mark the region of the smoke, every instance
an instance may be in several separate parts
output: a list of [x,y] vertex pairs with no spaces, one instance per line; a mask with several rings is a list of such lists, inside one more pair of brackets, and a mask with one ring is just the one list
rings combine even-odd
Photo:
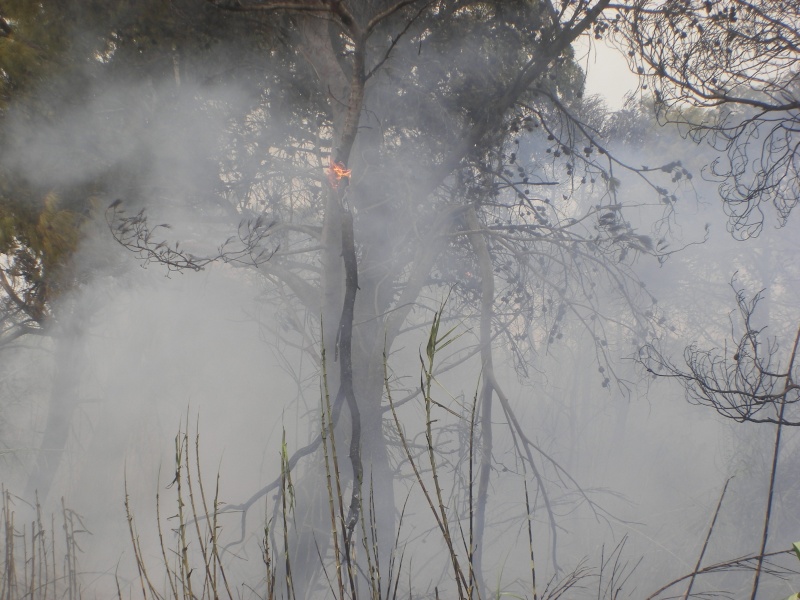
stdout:
[[[4,484],[22,497],[28,474],[35,471],[50,403],[71,403],[67,449],[44,458],[55,477],[46,498],[40,498],[47,510],[58,510],[61,498],[84,518],[92,536],[79,559],[87,572],[103,573],[95,581],[98,590],[112,589],[117,568],[127,583],[133,571],[124,504],[126,486],[147,558],[158,560],[154,510],[157,491],[169,507],[174,465],[174,437],[179,430],[199,433],[200,460],[207,485],[220,473],[220,498],[233,505],[242,501],[281,474],[281,447],[284,434],[289,453],[312,440],[316,432],[320,394],[317,368],[297,346],[289,325],[295,314],[276,306],[285,291],[257,270],[216,263],[199,272],[171,272],[159,264],[146,265],[115,242],[105,222],[104,208],[119,197],[131,213],[144,206],[153,222],[173,225],[163,233],[199,254],[213,252],[239,224],[215,203],[225,186],[216,167],[233,147],[230,116],[251,106],[250,94],[231,88],[165,80],[129,82],[96,90],[85,105],[73,107],[54,122],[11,124],[11,143],[3,150],[2,161],[40,188],[79,186],[102,178],[105,184],[75,263],[79,285],[56,302],[53,339],[32,343],[2,363],[3,437],[11,450],[2,463]],[[736,537],[735,523],[760,523],[767,442],[749,427],[747,435],[707,410],[686,404],[677,385],[646,381],[634,360],[636,340],[610,339],[616,369],[613,386],[592,341],[576,321],[567,318],[560,343],[539,344],[526,379],[519,379],[511,349],[501,349],[498,373],[537,455],[552,514],[540,506],[530,517],[542,572],[554,572],[550,547],[557,534],[559,567],[568,571],[586,557],[595,562],[626,538],[624,553],[631,566],[644,557],[629,585],[635,596],[691,569],[726,478],[737,475],[728,497],[714,557],[755,551],[757,526]],[[734,271],[748,289],[770,288],[770,322],[790,323],[797,279],[790,236],[773,235],[746,247],[729,240],[713,189],[697,176],[682,188],[673,211],[657,206],[674,245],[690,245],[660,266],[641,260],[634,267],[664,316],[665,344],[679,354],[686,339],[721,345],[729,328],[731,299],[726,285]],[[514,454],[515,439],[498,423],[484,568],[497,576],[497,590],[519,593],[529,573],[524,482],[534,479]],[[477,359],[438,377],[435,396],[463,418],[443,412],[437,416],[437,449],[450,505],[465,510],[465,423],[482,374]],[[410,492],[399,540],[407,546],[414,588],[428,593],[448,577],[439,534],[416,485],[404,481],[397,497]],[[674,135],[661,133],[659,142],[625,147],[617,155],[626,162],[656,166],[680,158],[695,175],[709,158]],[[399,398],[418,387],[420,353],[428,339],[422,326],[390,358],[391,381]],[[228,558],[248,585],[260,586],[259,537],[271,510],[260,504],[250,516],[244,545]],[[625,175],[618,194],[644,198],[633,224],[651,223],[653,189]],[[418,400],[400,409],[407,438],[421,444],[426,415]],[[454,323],[453,361],[468,351],[476,336],[472,323]],[[361,234],[379,237],[389,229],[380,217],[360,219]],[[226,544],[239,538],[239,514],[222,520]],[[546,143],[523,141],[519,153],[542,154]],[[412,325],[426,324],[429,315],[422,310],[409,318]],[[299,466],[297,478],[316,467]],[[206,207],[206,218],[198,219],[197,206]]]

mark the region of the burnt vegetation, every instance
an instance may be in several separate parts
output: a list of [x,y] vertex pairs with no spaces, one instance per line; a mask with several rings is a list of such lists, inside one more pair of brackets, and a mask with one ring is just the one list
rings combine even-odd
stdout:
[[[694,241],[676,237],[680,201],[692,192],[693,172],[676,155],[651,166],[632,164],[614,144],[639,134],[584,93],[584,73],[572,47],[581,38],[618,44],[639,76],[642,107],[721,153],[702,173],[717,183],[733,234],[744,239],[761,234],[768,205],[785,226],[799,194],[796,156],[798,12],[797,2],[601,0],[379,0],[235,1],[156,0],[99,5],[49,1],[0,13],[2,136],[15,144],[18,129],[37,129],[89,102],[110,136],[90,137],[85,156],[60,155],[34,174],[22,158],[9,157],[0,171],[0,288],[0,350],[59,321],[53,300],[89,277],[70,268],[88,224],[103,218],[112,238],[146,265],[172,272],[199,271],[221,263],[259,281],[279,322],[275,338],[313,363],[323,392],[312,442],[293,454],[281,448],[281,476],[240,504],[204,506],[180,517],[179,532],[227,513],[241,512],[243,540],[250,507],[276,489],[284,541],[265,531],[264,548],[269,594],[306,598],[327,587],[340,597],[397,595],[397,569],[382,582],[372,564],[394,564],[403,490],[419,485],[447,547],[458,598],[491,597],[483,552],[497,470],[494,434],[501,431],[513,440],[513,460],[525,481],[526,517],[541,512],[553,577],[541,597],[562,597],[588,575],[583,566],[561,579],[558,553],[559,511],[554,509],[553,488],[589,507],[596,519],[609,516],[522,425],[494,363],[509,355],[518,374],[526,376],[540,358],[568,340],[588,340],[597,372],[591,381],[599,388],[629,395],[635,385],[618,372],[619,354],[637,352],[651,374],[680,380],[693,400],[735,420],[777,424],[770,496],[759,555],[721,564],[755,569],[754,598],[764,563],[782,426],[796,426],[795,341],[788,359],[778,362],[777,345],[751,323],[757,301],[735,293],[744,328],[731,351],[686,349],[686,371],[657,350],[668,317],[636,271],[647,260],[659,265]],[[479,385],[460,444],[467,442],[468,500],[453,510],[443,498],[436,439],[455,430],[435,430],[433,381],[472,359]],[[33,461],[29,485],[47,493],[58,472],[80,401],[78,387],[54,396],[40,446],[56,458]],[[401,401],[386,358],[421,332],[428,334],[420,386],[404,386]],[[216,599],[220,564],[216,524],[201,534],[207,595]],[[414,400],[425,408],[424,444],[410,444],[396,408]],[[178,569],[167,570],[173,597],[192,598],[190,556],[183,545]],[[621,587],[628,575],[618,546],[601,565]],[[145,574],[145,561],[131,529],[144,596],[161,597]],[[56,28],[58,20],[85,31],[74,40]],[[184,438],[178,443],[178,484],[188,447]],[[291,473],[303,458],[310,464],[294,482]],[[615,599],[619,588],[598,586],[598,594]],[[334,435],[350,460],[337,462]],[[328,498],[311,494],[325,478]],[[139,90],[131,103],[117,89]],[[464,421],[464,407],[445,410]],[[324,570],[332,557],[338,578]],[[538,599],[534,568],[531,592]]]

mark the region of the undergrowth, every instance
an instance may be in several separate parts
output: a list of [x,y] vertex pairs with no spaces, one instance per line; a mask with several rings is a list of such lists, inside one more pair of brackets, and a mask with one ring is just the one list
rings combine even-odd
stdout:
[[[80,515],[66,507],[62,498],[60,516],[51,515],[49,522],[43,519],[42,510],[37,498],[33,507],[3,488],[0,492],[2,496],[2,520],[3,534],[0,549],[2,560],[0,575],[0,600],[77,600],[82,597],[81,580],[78,559],[80,552],[79,537],[89,534]],[[25,513],[32,511],[36,516],[29,522],[19,522],[18,513],[22,508]],[[57,523],[62,531],[58,535]]]
[[[435,353],[452,341],[452,330],[440,335],[435,321],[422,361],[421,392],[425,418],[421,446],[412,443],[397,413],[386,372],[385,389],[395,429],[415,488],[421,493],[442,545],[447,568],[442,586],[420,590],[402,533],[407,510],[404,503],[395,532],[379,531],[372,485],[344,477],[337,448],[336,410],[331,405],[324,365],[319,412],[329,544],[315,541],[319,563],[319,584],[310,596],[338,600],[384,600],[438,598],[461,600],[489,600],[504,597],[553,600],[583,597],[611,600],[644,596],[624,591],[634,569],[624,558],[625,540],[601,555],[598,566],[592,569],[584,559],[572,571],[547,578],[539,573],[534,553],[535,539],[527,482],[523,482],[525,512],[521,525],[527,539],[530,567],[523,593],[489,588],[475,568],[476,536],[473,474],[477,395],[468,413],[469,427],[466,511],[458,512],[446,498],[434,437],[435,411],[448,410],[432,398]],[[118,600],[140,597],[144,600],[231,600],[248,597],[264,600],[305,600],[298,591],[298,579],[310,575],[293,571],[292,548],[298,527],[295,508],[298,501],[290,451],[284,435],[280,451],[281,472],[278,485],[261,534],[261,577],[255,584],[233,581],[227,569],[238,557],[222,543],[222,516],[226,511],[219,497],[219,475],[209,490],[200,470],[200,434],[191,439],[187,426],[175,437],[173,504],[166,519],[162,516],[163,500],[156,494],[157,555],[143,548],[126,487],[124,502],[137,576],[133,584],[117,584]],[[58,523],[62,533],[58,536],[55,516],[45,525],[38,501],[33,506],[35,517],[30,523],[18,523],[15,508],[21,500],[2,490],[3,531],[0,600],[76,600],[92,593],[81,588],[79,538],[88,533],[80,517],[63,504]],[[648,598],[687,597],[697,575],[749,566],[759,557],[746,557],[701,568],[699,559],[695,572],[663,586]],[[354,485],[368,488],[358,512],[358,528],[348,528],[347,490]],[[381,552],[379,540],[394,540],[390,553]],[[689,580],[687,592],[676,596],[675,586]]]

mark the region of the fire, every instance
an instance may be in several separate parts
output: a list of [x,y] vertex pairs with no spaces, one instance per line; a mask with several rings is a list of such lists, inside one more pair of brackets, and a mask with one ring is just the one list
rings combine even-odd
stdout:
[[337,188],[340,180],[346,177],[349,178],[351,175],[351,170],[346,168],[344,164],[335,161],[332,156],[329,159],[329,167],[327,171],[329,182],[333,188]]

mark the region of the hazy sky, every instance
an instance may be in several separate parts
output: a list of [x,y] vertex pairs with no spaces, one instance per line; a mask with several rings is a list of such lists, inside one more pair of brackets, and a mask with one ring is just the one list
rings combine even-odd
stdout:
[[582,36],[575,45],[576,54],[578,61],[587,73],[586,90],[588,94],[599,94],[605,97],[609,108],[615,110],[622,107],[626,94],[636,88],[637,82],[637,76],[631,72],[623,55],[617,50],[608,46],[605,42],[589,41],[588,36]]

